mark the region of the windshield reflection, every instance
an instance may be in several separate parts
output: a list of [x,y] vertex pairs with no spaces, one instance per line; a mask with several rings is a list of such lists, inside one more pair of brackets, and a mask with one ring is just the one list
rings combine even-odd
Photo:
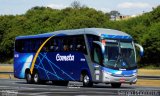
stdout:
[[125,68],[125,69],[127,68],[136,67],[135,56],[135,54],[133,46],[131,42],[127,43],[129,42],[120,42],[119,44],[117,43],[118,44],[108,43],[108,41],[105,47],[104,61],[104,65],[108,67],[119,68]]

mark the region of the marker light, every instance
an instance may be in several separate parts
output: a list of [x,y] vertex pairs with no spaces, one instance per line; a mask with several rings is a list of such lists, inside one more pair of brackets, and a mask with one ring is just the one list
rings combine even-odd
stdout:
[[106,40],[102,39],[104,40],[101,41],[104,46],[106,45]]

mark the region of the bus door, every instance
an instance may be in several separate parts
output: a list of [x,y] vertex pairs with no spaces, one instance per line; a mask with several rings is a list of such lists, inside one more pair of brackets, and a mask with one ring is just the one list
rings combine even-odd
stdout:
[[102,79],[102,74],[101,69],[103,61],[103,57],[102,46],[101,42],[97,41],[94,41],[93,46],[91,53],[92,60],[94,64],[93,63],[94,69],[94,79],[96,82],[100,82]]

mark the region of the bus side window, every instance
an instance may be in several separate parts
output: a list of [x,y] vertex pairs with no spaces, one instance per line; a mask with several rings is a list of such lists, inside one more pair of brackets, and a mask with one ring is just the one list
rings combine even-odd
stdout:
[[78,51],[82,53],[87,54],[87,52],[85,42],[84,37],[85,36],[81,35],[80,36],[76,38],[76,51]]
[[89,42],[87,42],[89,46],[89,50],[91,50],[93,47],[93,41],[100,41],[100,38],[97,36],[88,34],[86,35],[87,37],[87,41]]
[[63,47],[63,51],[69,51],[68,45],[64,45]]
[[30,50],[32,52],[36,52],[36,40],[35,39],[31,39],[31,43],[30,41],[31,45]]
[[68,42],[69,44],[68,39],[70,38],[66,37],[63,37],[62,42],[62,51],[66,51],[64,52],[69,51],[69,46]]
[[54,39],[51,39],[50,47],[50,51],[53,52],[57,50],[56,47],[57,45],[56,38],[52,38]]
[[52,45],[53,51],[52,49],[53,52],[60,51],[59,41],[60,43],[59,38],[53,38],[51,42],[51,47]]
[[24,50],[24,44],[22,40],[16,40],[15,45],[15,51],[19,52],[23,52]]
[[92,55],[91,54],[92,58],[92,61],[99,64],[102,64],[102,54],[101,47],[99,45],[95,44],[93,44],[93,48],[91,53]]
[[71,38],[69,42],[69,46],[70,46],[69,50],[72,51],[76,51],[77,43],[76,45],[77,42],[75,37],[69,37]]
[[27,54],[30,50],[30,41],[28,40],[24,40],[24,52],[27,52]]
[[74,43],[73,45],[74,41],[74,38],[73,37],[69,37],[68,40],[68,47],[69,51],[73,51],[74,49]]
[[75,42],[75,38],[71,36],[67,36],[69,37],[63,37],[62,42],[63,40],[62,44],[63,46],[63,50],[61,50],[66,52],[67,51],[74,51],[75,48],[74,47],[75,44],[73,44],[77,42]]

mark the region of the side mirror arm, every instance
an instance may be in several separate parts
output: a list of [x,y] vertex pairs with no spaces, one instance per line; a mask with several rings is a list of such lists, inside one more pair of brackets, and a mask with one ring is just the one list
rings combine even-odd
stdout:
[[140,50],[140,56],[143,57],[144,53],[144,51],[143,47],[139,44],[135,43],[135,46],[139,48]]
[[103,55],[105,51],[105,47],[101,42],[97,41],[92,41],[95,43],[99,45],[100,46],[101,46],[102,53]]

